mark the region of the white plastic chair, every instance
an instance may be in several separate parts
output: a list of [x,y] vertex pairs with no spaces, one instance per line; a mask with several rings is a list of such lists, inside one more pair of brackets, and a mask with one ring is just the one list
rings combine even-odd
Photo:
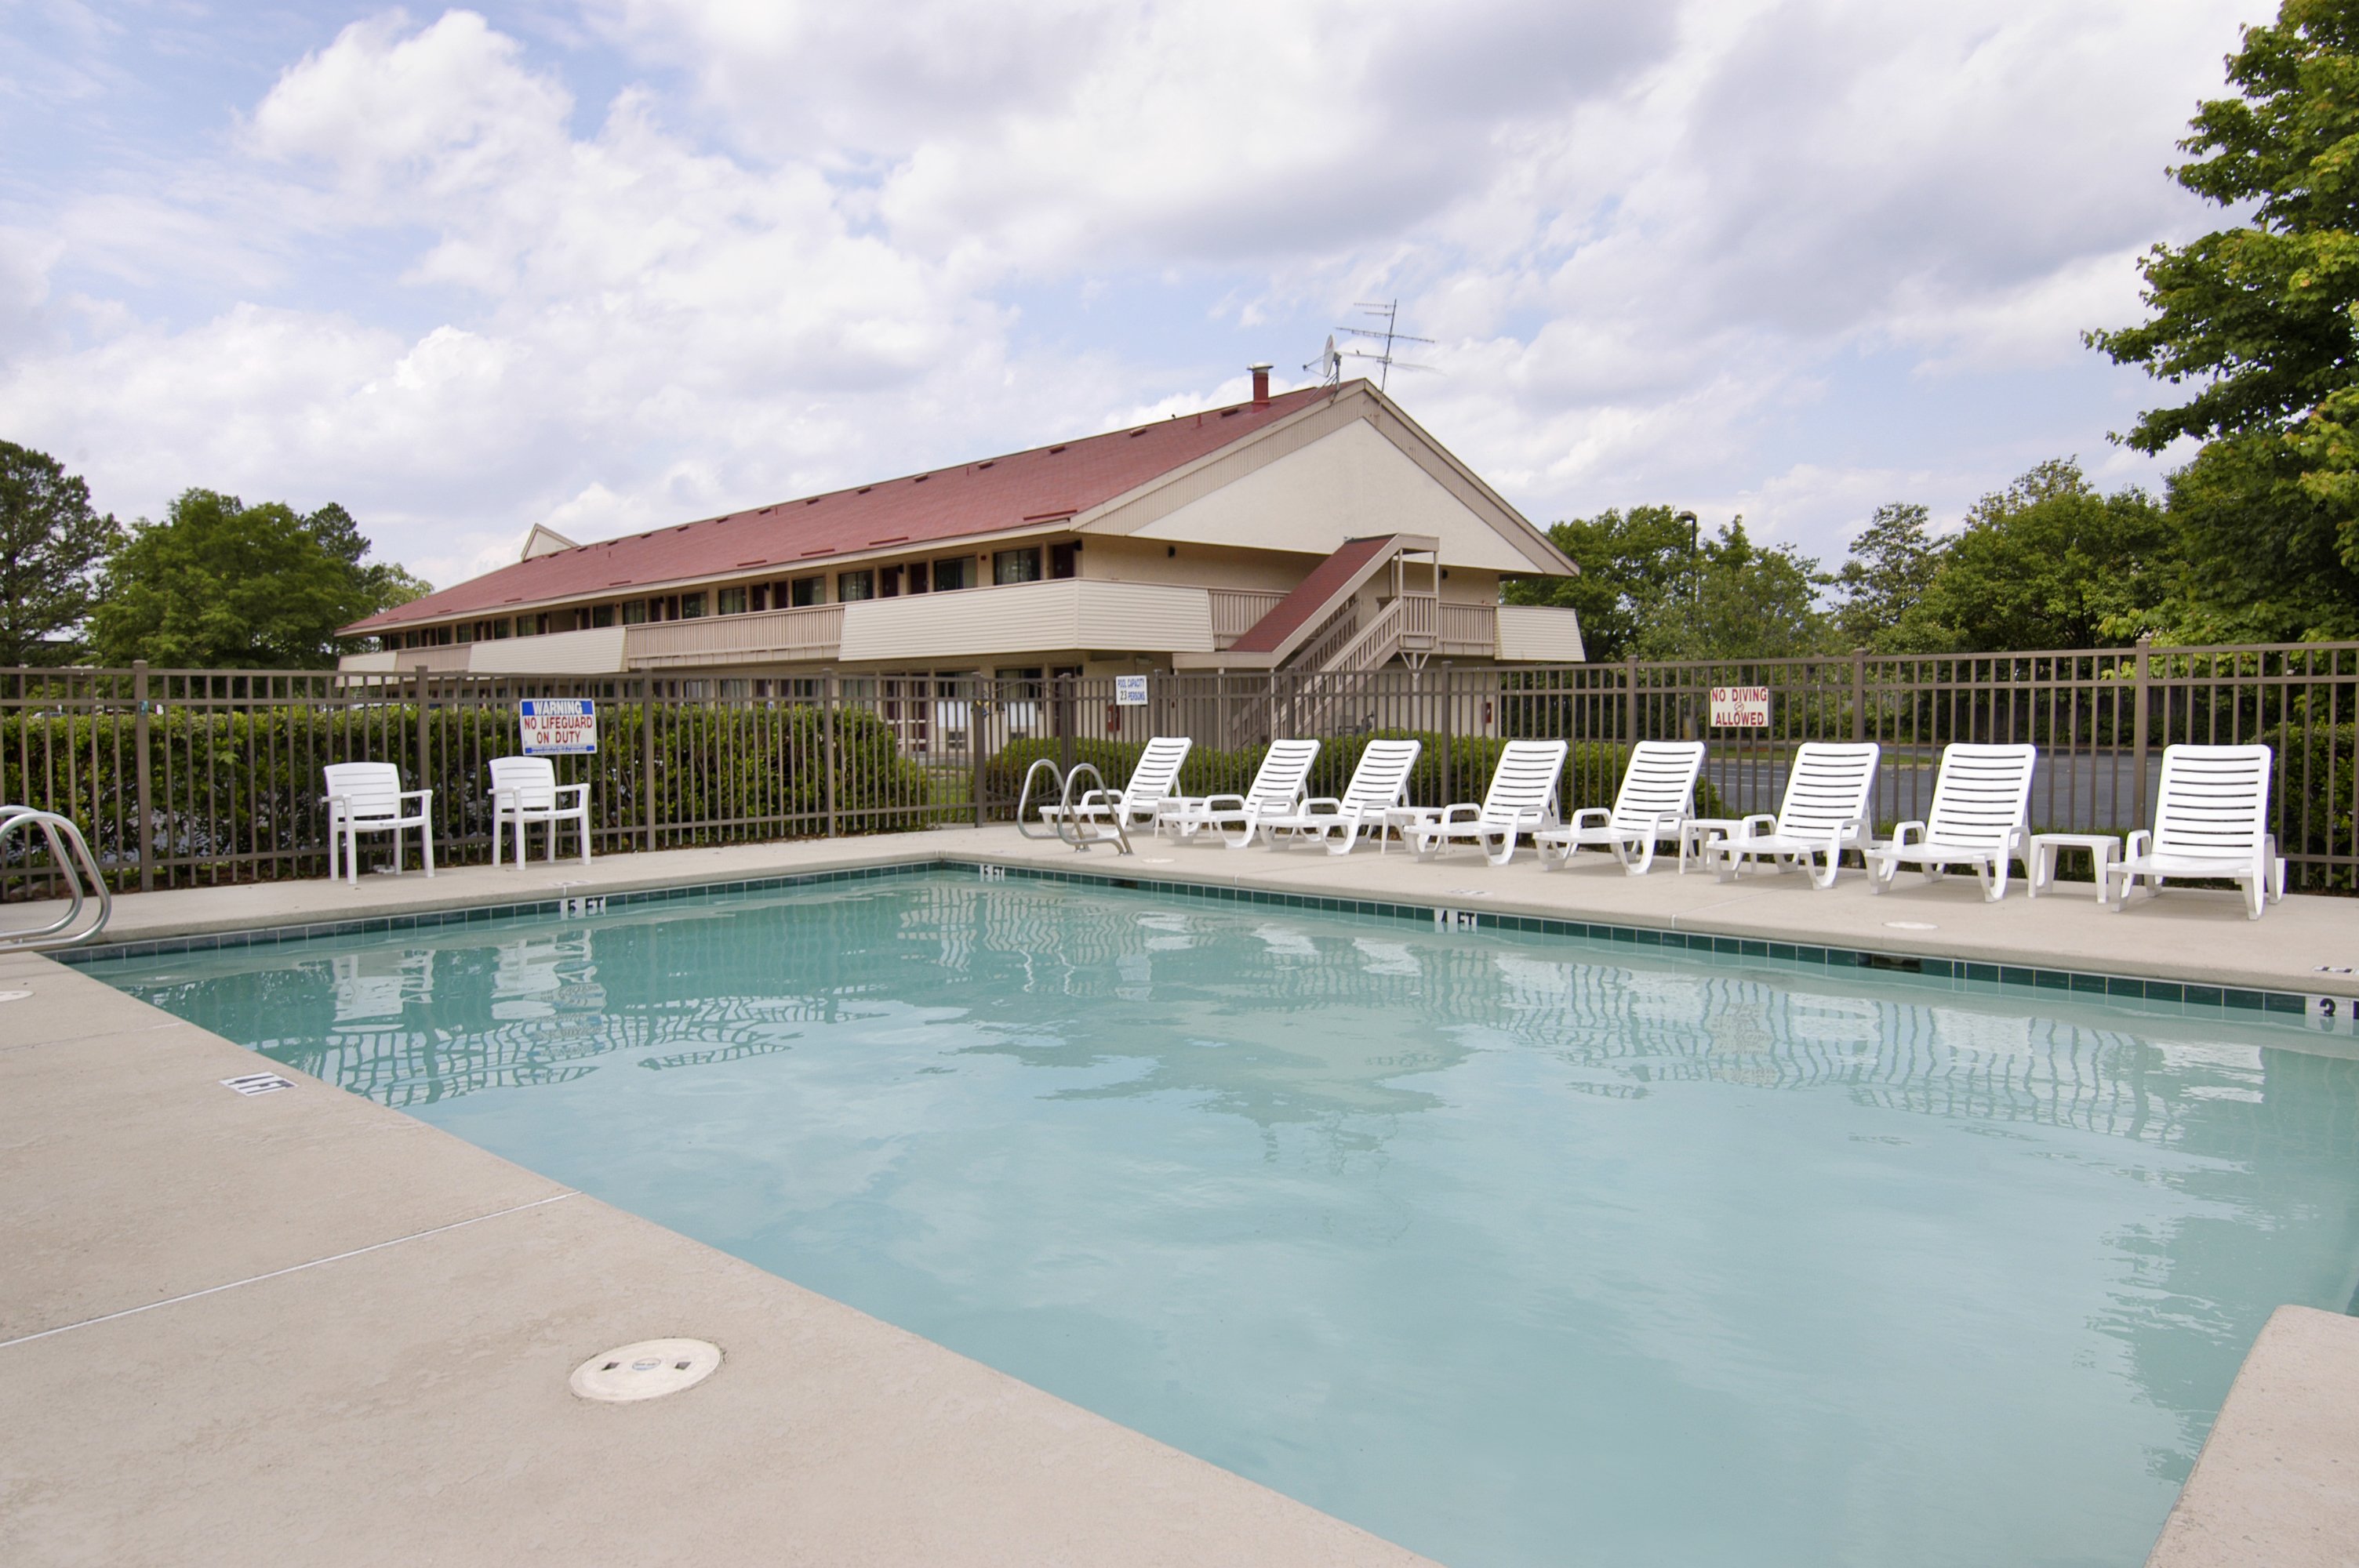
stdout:
[[1332,855],[1347,854],[1363,836],[1381,836],[1386,830],[1390,812],[1405,804],[1410,775],[1422,748],[1419,741],[1376,740],[1365,743],[1343,797],[1315,797],[1305,802],[1301,810],[1261,820],[1272,848],[1314,839],[1325,845]]
[[1743,818],[1734,835],[1711,839],[1702,851],[1722,882],[1736,876],[1745,859],[1776,858],[1781,872],[1799,862],[1809,871],[1815,889],[1832,887],[1843,850],[1864,848],[1868,838],[1868,804],[1877,780],[1880,748],[1876,743],[1805,742],[1797,749],[1778,814],[1755,814]]
[[[1079,823],[1102,822],[1110,826],[1117,818],[1125,829],[1150,826],[1175,794],[1178,777],[1193,743],[1190,738],[1158,737],[1148,741],[1122,791],[1091,789],[1072,804],[1072,818]],[[1038,811],[1039,820],[1052,826],[1066,814],[1061,803],[1043,803]]]
[[571,820],[576,826],[582,862],[585,867],[591,863],[588,784],[558,785],[553,762],[547,757],[512,756],[493,759],[489,763],[492,784],[494,867],[502,864],[502,830],[512,823],[515,834],[516,863],[520,869],[527,861],[527,825],[538,824],[545,827],[548,860],[557,860],[558,825]]
[[2151,892],[2158,892],[2165,878],[2233,880],[2245,889],[2248,918],[2258,920],[2269,901],[2283,899],[2285,867],[2267,823],[2273,753],[2267,745],[2180,745],[2165,749],[2153,830],[2133,830],[2125,844],[2123,860],[2105,868],[2104,901],[2114,914],[2124,911],[2134,879],[2146,877]]
[[1299,811],[1305,796],[1308,774],[1321,745],[1317,740],[1281,740],[1269,745],[1246,792],[1173,800],[1158,815],[1157,832],[1169,826],[1184,839],[1207,827],[1219,831],[1231,850],[1246,847],[1259,832],[1263,819]]
[[[394,868],[397,874],[403,860],[403,831],[414,827],[419,830],[424,874],[430,879],[435,873],[430,821],[431,790],[402,791],[398,768],[386,762],[350,762],[328,765],[324,770],[330,844],[330,881],[339,875],[339,848],[342,852],[342,869],[350,885],[357,886],[357,835],[364,833],[390,832],[394,835]],[[405,815],[402,802],[417,801],[416,812]]]
[[1519,834],[1558,827],[1561,772],[1569,748],[1564,741],[1512,741],[1503,748],[1484,802],[1453,804],[1419,816],[1402,827],[1419,860],[1428,860],[1455,842],[1476,843],[1492,865],[1506,864],[1516,850]]
[[1864,851],[1874,893],[1885,893],[1893,884],[1903,861],[1918,865],[1929,881],[1938,881],[1950,865],[1971,865],[1978,876],[1986,903],[2005,897],[2010,861],[2024,860],[2028,877],[2028,802],[2038,749],[2031,744],[1953,744],[1944,747],[1929,819],[1899,823],[1891,842],[1869,845]]
[[1640,875],[1649,871],[1658,842],[1678,842],[1683,824],[1694,815],[1694,792],[1707,750],[1703,742],[1641,741],[1634,746],[1613,808],[1589,807],[1576,812],[1570,825],[1535,834],[1535,843],[1543,869],[1560,869],[1571,862],[1574,850],[1584,846],[1611,848],[1628,875]]

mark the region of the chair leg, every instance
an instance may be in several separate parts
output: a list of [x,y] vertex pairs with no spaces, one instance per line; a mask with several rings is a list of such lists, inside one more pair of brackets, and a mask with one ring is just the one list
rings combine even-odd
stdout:
[[588,827],[586,808],[575,820],[578,834],[582,864],[586,868],[591,864],[591,841]]
[[424,876],[430,881],[435,874],[435,869],[431,822],[420,822],[421,850]]
[[345,855],[345,871],[349,885],[357,888],[357,834],[356,827],[348,824],[346,830]]

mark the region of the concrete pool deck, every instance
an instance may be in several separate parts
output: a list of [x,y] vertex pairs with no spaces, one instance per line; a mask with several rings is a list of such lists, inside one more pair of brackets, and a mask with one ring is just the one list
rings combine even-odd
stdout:
[[[247,1098],[220,1082],[256,1068],[255,1056],[47,957],[0,954],[0,1198],[8,1216],[8,1266],[0,1271],[0,1562],[254,1562],[1417,1563],[1409,1552],[725,1255],[564,1188],[413,1119],[282,1068],[293,1088]],[[2105,914],[2085,883],[1985,906],[1971,877],[1873,897],[1856,871],[1821,893],[1794,877],[1625,876],[1607,857],[1560,874],[1462,855],[1423,865],[1399,850],[1334,857],[1140,840],[1138,855],[1082,854],[1000,827],[645,854],[529,867],[158,892],[119,899],[109,941],[132,941],[544,899],[603,893],[945,858],[1256,888],[2317,993],[2359,996],[2359,978],[2316,968],[2359,966],[2359,905],[2299,895],[2248,923],[2232,893],[2178,892]],[[2310,1312],[2279,1315],[2254,1350],[2156,1553],[2169,1567],[2335,1561],[2359,1530],[2359,1323]],[[614,1345],[671,1335],[713,1339],[728,1357],[721,1373],[684,1394],[636,1406],[588,1405],[566,1390],[572,1367]]]

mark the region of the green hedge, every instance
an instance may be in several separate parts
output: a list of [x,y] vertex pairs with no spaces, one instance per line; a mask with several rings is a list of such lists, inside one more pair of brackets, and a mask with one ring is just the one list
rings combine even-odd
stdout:
[[[1435,806],[1483,799],[1506,739],[1445,737],[1438,732],[1393,730],[1325,740],[1310,773],[1311,795],[1340,797],[1366,744],[1373,740],[1416,740],[1423,743],[1408,785],[1411,804]],[[1563,812],[1612,805],[1626,765],[1627,747],[1613,742],[1572,743],[1564,770],[1561,802]],[[1244,792],[1266,752],[1266,745],[1224,752],[1199,744],[1191,749],[1180,776],[1180,793],[1191,795]],[[1005,807],[1014,806],[1025,773],[1037,760],[1060,762],[1063,742],[1054,739],[1015,741],[985,761],[985,797]],[[1136,765],[1145,742],[1081,740],[1074,742],[1075,762],[1093,763],[1111,787],[1122,788]],[[1725,816],[1721,796],[1708,779],[1698,781],[1697,815]]]
[[[2275,773],[2281,807],[2277,823],[2280,855],[2304,854],[2349,857],[2359,848],[2359,831],[2354,831],[2354,758],[2359,760],[2359,726],[2345,722],[2339,725],[2288,724],[2262,737],[2275,751]],[[2313,867],[2296,869],[2289,880],[2310,891],[2351,891],[2355,883],[2348,868]]]
[[[153,846],[161,885],[323,872],[327,862],[321,769],[331,762],[385,761],[400,767],[407,788],[432,788],[438,861],[488,860],[491,815],[486,762],[521,749],[514,708],[429,708],[426,742],[431,766],[420,776],[417,707],[385,703],[329,709],[289,706],[216,712],[187,704],[150,717],[148,746]],[[812,705],[759,708],[657,705],[653,720],[653,819],[658,848],[820,833],[827,821],[826,718]],[[131,713],[36,714],[0,715],[0,799],[38,805],[71,816],[123,885],[136,885],[137,852],[137,718]],[[834,710],[837,825],[852,831],[897,830],[929,826],[940,816],[927,772],[900,755],[890,727],[864,709]],[[646,846],[650,812],[646,719],[637,703],[602,703],[599,754],[554,759],[560,782],[590,784],[594,847],[605,852]],[[389,839],[364,840],[364,854],[380,853]]]

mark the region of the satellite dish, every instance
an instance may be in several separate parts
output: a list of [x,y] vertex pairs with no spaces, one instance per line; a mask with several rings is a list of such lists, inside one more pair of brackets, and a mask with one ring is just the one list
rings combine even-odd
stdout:
[[1332,385],[1339,384],[1342,355],[1338,350],[1333,334],[1329,334],[1319,359],[1302,367],[1305,371],[1318,370],[1324,384]]

